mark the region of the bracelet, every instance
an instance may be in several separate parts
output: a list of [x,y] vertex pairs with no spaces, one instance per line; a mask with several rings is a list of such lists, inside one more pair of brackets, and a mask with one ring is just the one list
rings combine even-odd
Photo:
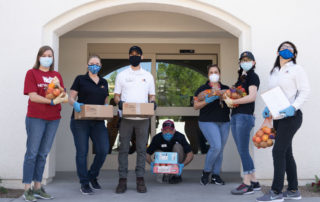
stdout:
[[53,106],[54,106],[53,99],[51,99],[51,101],[50,105]]

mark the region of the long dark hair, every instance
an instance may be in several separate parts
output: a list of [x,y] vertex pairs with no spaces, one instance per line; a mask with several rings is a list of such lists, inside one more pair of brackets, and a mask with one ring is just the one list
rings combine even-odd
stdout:
[[[281,45],[288,44],[294,49],[294,53],[292,54],[294,54],[293,59],[292,57],[290,61],[292,61],[295,65],[296,63],[297,54],[298,52],[296,47],[292,42],[288,41],[284,41],[286,42],[282,42],[279,46],[277,50],[279,52],[281,47],[283,46]],[[280,55],[278,55],[276,59],[273,67],[271,71],[270,70],[270,75],[273,72],[276,67],[280,67]]]
[[35,63],[33,67],[35,69],[39,69],[40,65],[40,58],[43,54],[45,52],[48,50],[51,50],[53,59],[53,61],[49,69],[49,71],[53,71],[54,69],[54,53],[53,49],[49,46],[45,45],[47,46],[44,46],[40,47],[40,48],[37,55]]

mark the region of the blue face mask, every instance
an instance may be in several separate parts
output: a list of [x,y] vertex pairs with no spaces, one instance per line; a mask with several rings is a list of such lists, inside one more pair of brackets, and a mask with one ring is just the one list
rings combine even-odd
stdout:
[[249,62],[242,62],[240,63],[240,67],[245,71],[247,72],[248,71],[253,67],[253,62],[251,61]]
[[53,61],[53,57],[40,57],[39,61],[41,66],[48,68],[52,65]]
[[173,134],[169,133],[165,133],[164,135],[163,133],[163,137],[167,142],[171,142],[169,141],[173,138]]
[[96,74],[100,71],[101,67],[102,66],[96,65],[88,65],[88,69],[92,74]]
[[279,51],[279,55],[284,59],[289,59],[293,57],[294,56],[292,52],[288,49],[284,49],[284,50]]

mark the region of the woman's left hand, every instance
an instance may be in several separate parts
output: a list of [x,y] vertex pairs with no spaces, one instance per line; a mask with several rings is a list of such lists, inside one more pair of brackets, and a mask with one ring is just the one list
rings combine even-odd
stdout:
[[289,107],[285,109],[280,111],[280,114],[284,114],[286,118],[287,117],[290,117],[295,115],[295,108],[293,106],[289,106]]

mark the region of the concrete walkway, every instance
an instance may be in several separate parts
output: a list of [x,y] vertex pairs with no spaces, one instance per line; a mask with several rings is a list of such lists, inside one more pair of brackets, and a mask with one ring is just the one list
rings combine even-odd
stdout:
[[[155,176],[147,172],[145,177],[148,190],[147,194],[136,193],[135,176],[133,171],[129,171],[128,184],[128,189],[126,193],[122,194],[115,194],[115,190],[118,180],[118,173],[115,171],[104,171],[100,174],[99,181],[103,189],[96,191],[94,195],[86,196],[81,194],[79,190],[80,188],[76,174],[72,172],[58,173],[53,182],[46,186],[46,190],[55,197],[54,202],[106,202],[110,201],[115,202],[167,202],[175,201],[190,202],[210,202],[246,202],[255,201],[256,197],[263,195],[260,191],[252,195],[234,196],[230,194],[230,190],[239,185],[240,179],[238,174],[227,174],[221,175],[227,184],[225,186],[221,186],[209,184],[205,186],[200,185],[199,181],[201,175],[201,171],[190,171],[186,170],[183,175],[183,183],[175,185],[158,183],[155,179]],[[302,198],[301,202],[320,202],[320,198]],[[20,202],[24,200],[20,198],[18,199],[0,199],[0,202]],[[45,200],[37,200],[41,202]]]

